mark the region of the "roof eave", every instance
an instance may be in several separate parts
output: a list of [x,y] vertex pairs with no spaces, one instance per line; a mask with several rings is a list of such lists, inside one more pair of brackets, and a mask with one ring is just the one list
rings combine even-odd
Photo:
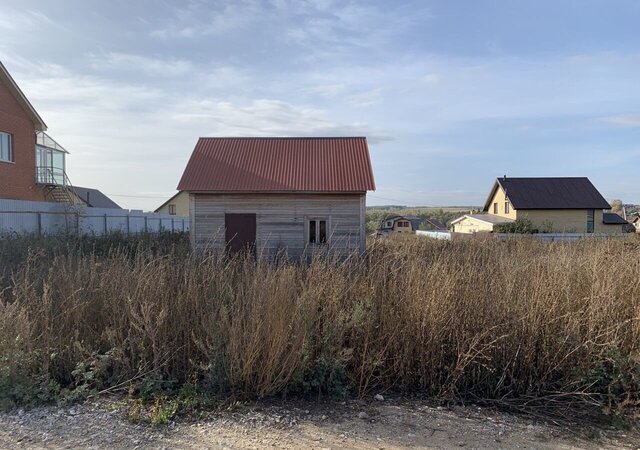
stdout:
[[489,210],[491,200],[494,198],[496,192],[498,187],[502,187],[502,186],[499,181],[499,178],[497,178],[494,183],[494,184],[486,201],[483,208],[483,212],[488,212]]
[[339,190],[331,191],[325,190],[321,191],[313,190],[203,190],[183,188],[179,187],[180,191],[185,191],[194,194],[366,194],[369,190]]

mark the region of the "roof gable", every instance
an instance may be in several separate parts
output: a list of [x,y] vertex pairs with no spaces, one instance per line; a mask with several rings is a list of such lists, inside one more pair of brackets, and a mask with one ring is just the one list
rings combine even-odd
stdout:
[[178,186],[178,190],[209,192],[363,192],[376,189],[374,181],[366,137],[330,137],[324,138],[268,137],[264,138],[199,138]]
[[13,96],[24,111],[33,123],[37,131],[46,131],[47,127],[43,120],[32,105],[11,76],[1,61],[0,63],[0,82],[5,85],[8,90]]
[[586,177],[529,178],[509,178],[503,177],[496,180],[489,197],[484,206],[484,211],[489,211],[490,202],[498,188],[502,188],[514,209],[609,209],[610,205]]

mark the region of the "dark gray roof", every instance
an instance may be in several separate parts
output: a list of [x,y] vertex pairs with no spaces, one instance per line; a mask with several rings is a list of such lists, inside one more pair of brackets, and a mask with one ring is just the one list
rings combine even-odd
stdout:
[[443,223],[436,219],[432,218],[427,218],[423,220],[436,228],[446,230],[446,225],[443,224]]
[[617,214],[615,213],[603,213],[603,223],[606,224],[628,224],[628,222],[623,218]]
[[74,186],[72,189],[79,198],[86,202],[89,207],[104,208],[118,209],[122,209],[121,207],[100,191],[96,189],[80,187]]
[[560,177],[556,178],[498,178],[484,207],[485,212],[489,210],[491,200],[499,185],[504,189],[511,204],[515,209],[609,209],[610,205],[586,177]]

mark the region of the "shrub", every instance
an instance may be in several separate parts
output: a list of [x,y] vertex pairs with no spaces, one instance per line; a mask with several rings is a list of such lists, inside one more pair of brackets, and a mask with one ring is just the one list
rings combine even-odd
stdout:
[[[64,393],[86,395],[106,390],[126,388],[146,402],[188,386],[204,393],[240,397],[283,395],[364,395],[380,389],[433,396],[444,401],[463,401],[470,398],[505,400],[559,398],[581,406],[583,399],[614,412],[637,403],[639,396],[637,355],[640,348],[640,259],[619,257],[640,252],[638,240],[592,240],[568,243],[543,243],[527,239],[501,242],[470,240],[447,242],[411,238],[375,241],[364,257],[354,256],[344,263],[320,257],[303,266],[284,260],[274,264],[242,257],[216,259],[183,251],[180,245],[169,245],[162,254],[153,240],[131,246],[115,244],[110,248],[77,246],[75,242],[42,251],[40,240],[33,246],[18,242],[29,256],[0,253],[0,267],[7,267],[0,288],[0,395],[9,405],[49,400]],[[174,404],[158,401],[151,421],[164,422],[175,414]]]
[[498,224],[494,228],[495,231],[500,233],[521,234],[534,234],[539,232],[539,231],[528,218],[517,218],[514,222]]

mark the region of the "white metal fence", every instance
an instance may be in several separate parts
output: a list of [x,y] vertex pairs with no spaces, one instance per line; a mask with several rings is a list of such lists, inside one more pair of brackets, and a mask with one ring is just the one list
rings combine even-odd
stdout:
[[93,208],[76,205],[67,205],[59,203],[39,202],[0,199],[0,234],[37,234],[41,235],[76,234],[102,235],[117,232],[132,234],[144,232],[168,232],[189,231],[189,218],[157,213],[145,213],[136,210]]
[[446,231],[427,231],[417,230],[416,235],[423,236],[441,240],[464,239],[471,239],[475,238],[484,239],[497,239],[501,240],[516,239],[533,239],[548,242],[562,241],[563,242],[584,239],[611,238],[633,238],[635,233],[615,233],[611,234],[595,233],[545,233],[527,234],[491,233],[485,232],[473,233],[454,233]]

